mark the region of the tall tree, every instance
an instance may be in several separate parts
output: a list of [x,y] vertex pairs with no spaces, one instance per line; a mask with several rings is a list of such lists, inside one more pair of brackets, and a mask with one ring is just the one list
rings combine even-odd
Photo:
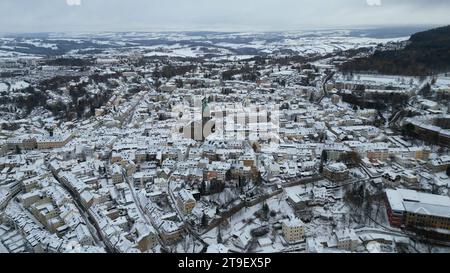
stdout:
[[202,227],[206,228],[208,225],[208,221],[206,213],[203,213],[203,215],[201,219],[201,223]]

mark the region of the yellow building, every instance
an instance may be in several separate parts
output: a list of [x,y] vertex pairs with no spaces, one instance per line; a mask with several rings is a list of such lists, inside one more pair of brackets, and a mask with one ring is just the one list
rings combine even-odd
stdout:
[[183,189],[177,193],[177,200],[178,206],[185,214],[189,214],[192,211],[196,204],[196,200],[195,199],[191,193],[185,189]]
[[7,144],[0,141],[0,156],[2,156],[6,154],[8,150],[7,145]]
[[122,183],[123,181],[123,171],[121,167],[119,165],[115,164],[111,166],[111,178],[114,184]]
[[295,217],[290,218],[292,219],[287,219],[282,222],[282,232],[284,237],[288,243],[293,243],[300,242],[305,240],[305,234],[304,223],[299,219]]
[[72,138],[72,135],[68,134],[68,135],[61,136],[45,137],[38,137],[36,140],[38,149],[51,149],[64,147]]
[[183,236],[183,225],[172,221],[166,220],[164,220],[159,227],[160,235],[163,241],[168,244],[173,244],[180,240]]
[[343,229],[345,230],[340,230],[335,232],[336,240],[336,247],[340,249],[348,250],[349,251],[354,251],[357,247],[359,245],[360,241],[358,237],[353,229]]
[[389,153],[388,149],[372,149],[374,150],[367,151],[367,157],[371,160],[377,160],[386,161],[389,157]]
[[424,210],[421,210],[416,213],[411,212],[407,212],[406,217],[405,224],[408,226],[426,227],[438,229],[443,229],[450,230],[450,217],[448,216],[426,214],[428,213]]
[[63,221],[59,217],[59,211],[49,200],[39,201],[31,205],[29,209],[35,218],[51,232],[56,234],[57,229],[64,225]]
[[122,157],[121,153],[116,152],[112,152],[111,158],[111,162],[112,164],[117,163],[122,161]]
[[[391,225],[396,224],[398,226],[405,225],[406,227],[435,229],[446,230],[450,230],[450,197],[441,195],[437,195],[420,192],[412,190],[401,189],[393,190],[388,189],[386,192],[388,203],[388,215],[390,215]],[[396,212],[397,217],[394,224],[392,220],[392,212]]]

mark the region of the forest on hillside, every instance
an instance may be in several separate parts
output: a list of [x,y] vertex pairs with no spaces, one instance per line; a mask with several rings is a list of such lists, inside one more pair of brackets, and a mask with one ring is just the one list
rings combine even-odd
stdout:
[[340,68],[345,72],[349,73],[358,72],[370,72],[394,75],[423,76],[450,71],[450,26],[447,26],[417,33],[412,35],[407,46],[400,50],[377,51],[371,56],[362,58],[358,58],[343,64]]

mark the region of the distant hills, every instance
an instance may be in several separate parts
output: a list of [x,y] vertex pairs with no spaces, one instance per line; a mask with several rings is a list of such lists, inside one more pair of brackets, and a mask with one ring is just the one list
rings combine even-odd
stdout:
[[398,75],[421,76],[450,71],[450,26],[446,26],[414,34],[410,37],[408,45],[402,49],[398,50],[377,51],[371,56],[363,58],[358,58],[343,64],[340,68],[345,72],[375,72],[385,74]]

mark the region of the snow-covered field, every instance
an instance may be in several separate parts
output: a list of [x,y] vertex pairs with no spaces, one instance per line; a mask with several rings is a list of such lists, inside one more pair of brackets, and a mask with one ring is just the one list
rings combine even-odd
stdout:
[[250,59],[256,56],[254,55],[227,55],[229,56],[215,57],[210,60],[215,61],[225,60],[230,61],[238,61],[243,60]]
[[[209,53],[216,55],[214,60],[235,60],[234,56],[241,56],[237,60],[248,58],[253,54],[283,54],[287,52],[300,55],[325,54],[337,51],[367,47],[374,47],[381,43],[401,41],[406,40],[410,37],[400,37],[388,39],[371,38],[362,36],[351,36],[351,30],[331,30],[329,31],[306,31],[271,33],[190,33],[186,32],[174,33],[167,32],[143,33],[74,33],[68,34],[54,33],[45,38],[0,38],[0,57],[4,56],[9,57],[16,53],[30,53],[42,54],[50,49],[50,53],[61,48],[58,43],[65,42],[64,47],[68,47],[66,43],[70,45],[67,52],[75,52],[90,49],[111,49],[132,47],[146,50],[145,56],[194,57],[201,57]],[[200,48],[208,48],[206,52]]]
[[4,92],[8,91],[9,87],[6,83],[0,82],[0,92]]
[[12,82],[11,84],[10,91],[20,90],[26,88],[30,86],[30,84],[24,81],[15,81],[17,82]]
[[437,77],[436,82],[434,86],[437,88],[450,88],[450,76],[439,76],[441,77]]
[[167,50],[167,48],[160,48],[160,50],[156,49],[153,51],[144,54],[144,56],[150,57],[151,56],[159,56],[180,57],[197,57],[202,56],[204,55],[200,52],[196,50],[192,50],[191,48],[185,48],[182,47],[178,48]]
[[25,56],[26,54],[10,51],[1,50],[1,47],[0,50],[0,58],[9,57],[14,57]]
[[28,39],[30,40],[26,40],[23,42],[32,45],[36,47],[44,48],[48,48],[53,50],[57,50],[58,48],[59,47],[55,44],[46,43],[41,41],[42,40],[36,39]]
[[[348,80],[360,82],[377,85],[384,85],[386,86],[391,85],[400,86],[398,85],[411,86],[418,86],[421,82],[421,78],[419,77],[402,76],[390,75],[386,75],[364,74],[353,74],[352,78]],[[347,80],[348,75],[337,75],[336,80]]]
[[[376,47],[378,44],[393,41],[403,41],[409,37],[403,37],[395,39],[379,39],[355,37],[300,37],[291,37],[272,42],[256,38],[252,41],[247,43],[235,42],[225,42],[213,43],[207,48],[214,48],[221,57],[213,57],[211,60],[215,61],[220,60],[231,60],[229,61],[248,59],[256,55],[238,54],[232,52],[233,50],[250,49],[255,50],[261,54],[271,54],[278,51],[290,51],[300,55],[321,54],[326,54],[344,50],[355,49],[363,47]],[[141,47],[150,50],[145,56],[159,56],[182,57],[203,57],[205,53],[192,46],[183,44],[159,46]]]

